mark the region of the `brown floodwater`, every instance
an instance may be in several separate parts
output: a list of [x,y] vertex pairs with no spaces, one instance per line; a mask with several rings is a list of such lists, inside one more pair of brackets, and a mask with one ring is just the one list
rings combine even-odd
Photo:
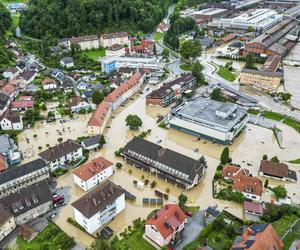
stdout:
[[[134,136],[151,128],[151,133],[145,138],[153,142],[161,141],[161,145],[196,159],[203,155],[207,158],[208,168],[202,181],[198,186],[187,192],[154,176],[126,164],[120,170],[116,170],[114,175],[110,179],[130,192],[137,197],[136,202],[126,202],[126,209],[113,220],[109,225],[117,234],[139,217],[144,218],[156,207],[144,206],[141,201],[143,197],[155,198],[154,190],[147,186],[142,190],[136,188],[133,184],[133,180],[142,180],[142,175],[151,182],[155,179],[158,185],[154,188],[165,193],[168,187],[170,190],[168,202],[176,202],[179,194],[184,192],[188,197],[188,204],[198,206],[203,210],[212,205],[216,205],[243,219],[242,205],[236,203],[212,198],[212,181],[223,147],[204,140],[196,141],[196,137],[171,129],[162,129],[157,126],[157,115],[163,115],[169,112],[169,108],[146,107],[144,95],[139,95],[115,112],[106,129],[105,134],[107,143],[100,151],[94,152],[90,155],[90,159],[101,155],[113,162],[125,162],[114,155],[115,151],[126,144]],[[261,158],[265,153],[270,157],[277,155],[281,160],[286,161],[300,157],[300,136],[295,130],[284,125],[279,126],[283,133],[283,143],[284,149],[279,148],[271,130],[248,124],[248,127],[229,149],[234,162],[248,168],[253,175],[257,175]],[[55,129],[63,130],[61,126],[70,127],[70,131],[65,131],[63,138],[75,138],[86,134],[86,126],[89,116],[79,116],[81,117],[63,124],[39,124],[32,130],[27,130],[20,134],[20,138],[27,137],[31,139],[29,144],[21,140],[20,147],[22,152],[32,145],[36,153],[38,145],[48,144],[55,145],[59,136]],[[74,217],[70,201],[55,218],[56,223],[65,231],[87,247],[94,239],[71,225],[66,221],[68,217]],[[58,178],[58,186],[68,187],[72,202],[85,194],[73,182],[72,173],[68,173]],[[126,127],[125,119],[128,114],[137,114],[143,121],[143,127],[138,131],[131,131]],[[300,188],[298,183],[287,183],[288,193],[296,203],[300,203],[300,196],[293,193]],[[32,140],[33,134],[38,134],[37,140]],[[50,135],[46,137],[44,132],[50,130]],[[270,181],[270,185],[277,185],[276,181]],[[41,143],[41,138],[48,138]],[[297,164],[290,168],[297,169]],[[273,199],[270,194],[268,199]],[[193,151],[197,148],[198,152]]]

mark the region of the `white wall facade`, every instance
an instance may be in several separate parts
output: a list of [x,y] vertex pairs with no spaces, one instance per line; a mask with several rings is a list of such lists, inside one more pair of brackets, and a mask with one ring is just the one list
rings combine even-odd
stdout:
[[50,163],[50,171],[52,172],[54,171],[61,166],[64,166],[67,162],[76,160],[77,159],[83,156],[82,148],[79,148],[79,149],[68,154],[62,157],[51,162]]
[[57,88],[57,84],[55,83],[52,83],[48,84],[44,84],[43,87],[44,90],[52,90]]
[[22,118],[20,118],[20,122],[13,123],[9,120],[5,118],[3,118],[0,123],[1,129],[4,130],[23,130],[23,125]]
[[81,50],[83,50],[98,49],[99,47],[99,41],[97,38],[96,40],[86,41],[79,42],[78,45],[79,45]]
[[9,219],[2,224],[0,226],[0,241],[1,241],[13,231],[16,227],[15,220],[13,216],[12,215]]

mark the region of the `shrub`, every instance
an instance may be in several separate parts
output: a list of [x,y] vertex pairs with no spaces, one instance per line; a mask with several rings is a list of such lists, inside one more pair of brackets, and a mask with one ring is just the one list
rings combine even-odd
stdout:
[[132,170],[130,168],[128,171],[129,174],[132,174]]
[[275,156],[271,158],[271,161],[274,162],[279,163],[280,162],[277,156]]
[[229,159],[229,148],[227,147],[225,147],[222,153],[220,158],[221,162],[221,164],[226,165],[224,164],[228,163]]
[[287,196],[287,191],[284,186],[280,185],[272,189],[272,190],[274,193],[277,199],[284,198],[288,197]]
[[122,168],[122,163],[118,162],[117,161],[116,166],[119,170],[120,169]]
[[265,153],[263,156],[263,160],[267,160],[268,158],[268,157]]
[[170,188],[166,188],[166,193],[170,193]]

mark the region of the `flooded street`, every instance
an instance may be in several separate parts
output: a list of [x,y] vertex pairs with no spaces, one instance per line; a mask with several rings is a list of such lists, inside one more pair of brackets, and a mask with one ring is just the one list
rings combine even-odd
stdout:
[[[126,209],[109,224],[116,234],[120,233],[138,217],[145,218],[156,206],[143,206],[141,198],[155,198],[154,190],[157,189],[165,193],[167,188],[171,189],[168,202],[176,202],[180,193],[185,193],[188,197],[188,204],[205,209],[211,205],[216,205],[243,219],[242,204],[212,198],[212,182],[215,171],[218,165],[223,146],[203,140],[197,141],[196,137],[171,129],[164,129],[157,126],[157,116],[168,114],[169,108],[145,107],[145,95],[139,95],[127,103],[125,107],[121,107],[113,114],[104,133],[107,142],[101,150],[90,154],[90,159],[101,155],[113,162],[124,162],[121,157],[116,157],[114,152],[125,145],[132,137],[151,128],[151,133],[145,138],[155,143],[161,140],[161,145],[188,156],[197,159],[204,155],[208,163],[208,168],[203,179],[198,186],[187,192],[154,176],[126,164],[121,169],[115,170],[115,174],[109,179],[111,180],[136,196],[136,201],[126,202]],[[283,132],[283,145],[284,149],[280,149],[271,131],[254,125],[248,125],[248,127],[230,148],[231,155],[233,162],[238,163],[243,167],[248,168],[253,175],[257,175],[262,154],[267,154],[270,158],[276,154],[282,162],[295,159],[300,157],[300,136],[296,131],[282,124],[280,128]],[[23,152],[28,148],[33,148],[34,154],[30,159],[36,158],[39,145],[45,149],[46,144],[55,145],[59,137],[75,139],[80,136],[86,135],[86,125],[90,115],[83,116],[79,118],[62,124],[58,122],[54,124],[39,124],[32,130],[27,130],[20,134],[20,148]],[[54,221],[66,232],[87,247],[93,242],[93,238],[67,222],[68,217],[74,218],[71,203],[86,193],[74,185],[71,170],[64,175],[58,178],[58,187],[63,186],[67,191],[67,205],[62,207]],[[142,119],[143,125],[139,131],[131,131],[126,127],[125,118],[130,114],[136,114]],[[151,182],[155,179],[158,185],[152,190],[148,184],[142,191],[134,186],[133,181],[147,179]],[[300,188],[299,183],[287,183],[288,195],[292,197],[294,202],[300,203],[299,194],[293,193]],[[29,144],[21,139],[24,137],[30,139]],[[63,127],[65,131],[60,136],[56,129],[62,131]],[[270,185],[279,185],[270,179]],[[291,169],[297,169],[298,165],[293,165]],[[34,134],[39,135],[33,139]],[[48,136],[44,133],[50,132]],[[193,151],[198,148],[198,152]]]

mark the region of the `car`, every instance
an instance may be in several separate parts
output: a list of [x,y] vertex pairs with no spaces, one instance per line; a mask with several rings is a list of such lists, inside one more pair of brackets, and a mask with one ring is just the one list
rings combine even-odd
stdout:
[[64,196],[63,195],[55,194],[53,196],[53,200],[54,204],[62,204],[60,203],[64,202]]

